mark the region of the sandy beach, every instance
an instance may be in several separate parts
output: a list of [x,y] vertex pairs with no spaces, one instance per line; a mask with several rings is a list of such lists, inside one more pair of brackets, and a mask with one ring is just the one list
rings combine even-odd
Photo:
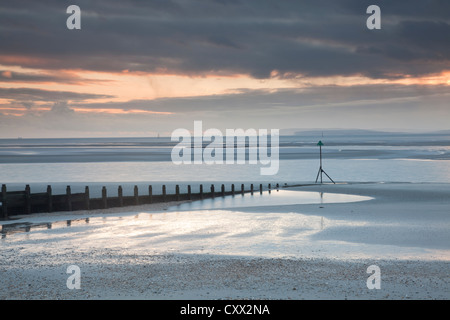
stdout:
[[[1,222],[4,230],[12,223],[32,226],[28,232],[5,232],[1,240],[0,284],[3,289],[0,293],[0,299],[281,299],[450,299],[450,184],[428,183],[356,183],[332,185],[293,186],[279,191],[322,192],[322,202],[281,204],[266,202],[262,205],[248,205],[217,208],[190,209],[185,203],[169,203],[103,210],[53,213],[16,217],[21,219]],[[66,282],[69,276],[66,272],[69,265],[78,265],[81,271],[81,289],[67,289]],[[373,264],[380,268],[381,289],[368,289],[367,280],[370,275],[366,269]],[[351,202],[331,202],[332,195],[357,195],[365,198]]]

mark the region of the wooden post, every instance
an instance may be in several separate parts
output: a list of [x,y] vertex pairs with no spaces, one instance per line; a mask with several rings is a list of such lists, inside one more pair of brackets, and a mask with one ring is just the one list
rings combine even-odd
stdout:
[[188,185],[188,200],[191,200],[191,185]]
[[241,194],[244,195],[244,184],[241,184]]
[[235,194],[235,186],[233,183],[231,186],[232,195],[234,196]]
[[102,189],[102,199],[103,209],[106,209],[107,207],[107,190],[105,186],[103,186]]
[[253,184],[251,184],[251,195],[253,195]]
[[225,186],[226,185],[222,184],[221,189],[222,197],[226,196],[225,195]]
[[123,207],[123,191],[122,186],[119,186],[118,188],[118,192],[119,206],[122,207]]
[[31,199],[30,192],[31,194],[30,188],[31,187],[27,184],[25,188],[25,210],[26,214],[30,214],[31,212]]
[[176,200],[179,201],[180,201],[180,190],[179,185],[176,185]]
[[134,195],[135,205],[139,205],[138,187],[136,184],[134,187]]
[[68,211],[72,211],[72,207],[71,192],[71,188],[72,187],[68,186],[66,188],[66,206]]
[[166,186],[164,185],[163,184],[162,188],[163,202],[166,202]]
[[153,201],[152,196],[152,187],[150,184],[148,189],[149,191],[149,203],[152,203],[153,202],[152,199]]
[[211,187],[211,194],[212,198],[215,198],[215,191],[214,184],[212,184]]
[[260,185],[260,189],[259,187],[260,191],[260,194],[264,193],[263,192],[263,187],[261,183]]
[[204,196],[203,198],[203,186],[204,185],[200,184],[200,197],[203,201]]
[[85,209],[88,210],[90,209],[90,194],[89,187],[87,186],[85,186]]
[[3,219],[7,219],[8,218],[7,209],[7,189],[5,184],[2,184],[2,190],[1,188],[2,196],[2,215]]
[[52,200],[52,189],[51,185],[48,185],[47,188],[47,209],[49,213],[51,213],[53,209]]

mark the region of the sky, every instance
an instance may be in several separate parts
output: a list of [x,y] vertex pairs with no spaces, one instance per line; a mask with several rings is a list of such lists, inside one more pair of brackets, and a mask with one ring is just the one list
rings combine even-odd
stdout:
[[[40,1],[8,1],[0,0],[0,138],[116,137],[170,135],[177,127],[192,130],[194,121],[203,120],[203,128],[217,128],[225,132],[227,128],[298,130],[355,129],[421,132],[450,129],[450,0],[154,0]],[[374,3],[381,8],[381,29],[368,30],[366,22],[370,16],[365,10]],[[66,12],[67,6],[76,4],[81,8],[81,29],[68,30],[66,22],[71,15]]]

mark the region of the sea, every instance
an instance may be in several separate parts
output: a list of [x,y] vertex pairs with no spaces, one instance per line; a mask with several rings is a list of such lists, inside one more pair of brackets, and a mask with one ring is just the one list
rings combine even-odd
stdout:
[[[259,161],[255,164],[246,163],[216,164],[176,164],[172,161],[171,154],[178,141],[171,141],[171,137],[103,138],[0,139],[0,183],[7,185],[8,191],[23,190],[26,184],[30,185],[33,192],[45,191],[46,185],[52,185],[55,193],[64,193],[67,185],[71,185],[73,192],[82,191],[86,184],[94,188],[94,195],[104,185],[113,186],[124,185],[124,193],[132,193],[134,184],[146,189],[147,185],[154,185],[156,195],[161,185],[166,184],[170,190],[178,184],[184,188],[189,184],[193,186],[193,193],[202,184],[233,184],[302,184],[315,183],[318,177],[320,162],[320,149],[317,142],[322,141],[322,178],[324,183],[331,183],[330,177],[336,183],[376,182],[381,183],[400,182],[423,183],[450,183],[450,132],[415,133],[376,132],[360,130],[306,131],[279,137],[279,157],[278,172],[274,175],[262,175],[260,169],[267,166]],[[208,142],[202,146],[207,148]]]

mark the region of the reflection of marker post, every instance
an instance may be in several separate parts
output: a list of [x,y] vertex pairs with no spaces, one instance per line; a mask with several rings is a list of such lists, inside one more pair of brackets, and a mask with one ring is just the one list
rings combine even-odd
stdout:
[[[321,184],[322,182],[322,170],[323,172],[322,167],[322,146],[323,144],[320,140],[317,145],[319,146],[320,150],[320,174]],[[316,181],[317,183],[317,178]]]
[[316,184],[320,174],[320,181],[321,185],[323,181],[322,178],[322,173],[324,173],[335,185],[335,183],[328,175],[323,169],[322,166],[322,148],[323,144],[322,141],[320,141],[316,144],[320,147],[320,165],[318,173],[315,182]]

